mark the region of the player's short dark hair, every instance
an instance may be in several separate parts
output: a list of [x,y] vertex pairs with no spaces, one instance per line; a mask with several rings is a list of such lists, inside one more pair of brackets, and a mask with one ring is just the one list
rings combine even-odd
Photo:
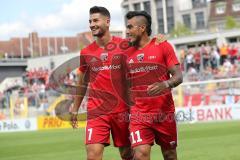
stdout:
[[151,17],[147,12],[143,11],[129,11],[126,15],[126,17],[128,20],[136,16],[142,16],[146,19],[145,24],[146,22],[146,28],[148,36],[150,36],[152,32],[151,25],[152,22]]
[[99,13],[102,15],[107,17],[110,18],[111,16],[110,17],[110,12],[104,7],[98,6],[94,6],[90,8],[89,12],[90,14]]

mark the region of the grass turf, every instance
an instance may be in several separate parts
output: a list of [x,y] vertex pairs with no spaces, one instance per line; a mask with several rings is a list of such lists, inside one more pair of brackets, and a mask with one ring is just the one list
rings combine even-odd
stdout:
[[[0,133],[0,160],[78,160],[82,160],[86,159],[84,140],[84,129],[73,130],[71,129],[60,129],[58,130],[39,131],[29,132],[5,133]],[[178,156],[180,160],[240,160],[240,121],[233,121],[231,122],[205,123],[199,124],[184,124],[178,125],[179,131],[179,137]],[[103,160],[120,160],[118,150],[111,146],[105,148]],[[158,160],[162,159],[160,148],[156,145],[152,148],[151,157],[152,160]]]

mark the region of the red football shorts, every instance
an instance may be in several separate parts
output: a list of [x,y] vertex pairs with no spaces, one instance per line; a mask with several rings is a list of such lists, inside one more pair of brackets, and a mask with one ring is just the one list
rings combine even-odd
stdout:
[[140,145],[146,144],[153,145],[155,140],[156,144],[160,145],[162,149],[166,150],[171,149],[175,149],[177,146],[177,128],[174,113],[168,113],[166,117],[162,118],[151,118],[151,116],[147,116],[145,113],[143,117],[141,114],[133,115],[130,116],[130,138],[132,146],[133,147]]
[[110,145],[110,132],[111,132],[113,140],[114,146],[117,147],[121,147],[130,146],[131,144],[129,138],[129,124],[128,113],[126,112],[122,112],[124,113],[120,113],[105,115],[101,116],[87,121],[86,132],[86,137],[85,144],[94,144],[98,143],[103,144],[106,146]]

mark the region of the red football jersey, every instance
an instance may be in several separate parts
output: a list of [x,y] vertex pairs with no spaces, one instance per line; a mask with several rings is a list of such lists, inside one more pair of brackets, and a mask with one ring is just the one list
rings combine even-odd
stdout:
[[167,80],[170,78],[170,74],[168,73],[168,69],[175,65],[180,64],[171,45],[167,42],[160,43],[159,45],[155,45],[155,38],[151,42],[142,49],[137,49],[133,47],[129,48],[127,52],[128,56],[129,56],[126,62],[128,67],[128,75],[131,86],[130,90],[131,100],[135,103],[131,108],[131,113],[137,112],[144,113],[154,113],[171,112],[175,112],[174,105],[172,95],[170,90],[165,91],[158,95],[152,96],[148,95],[147,90],[148,86],[156,82],[159,82]]
[[111,113],[117,113],[122,112],[128,110],[128,108],[124,100],[124,96],[126,96],[124,82],[123,64],[125,63],[126,59],[123,60],[122,54],[122,50],[125,46],[125,40],[117,37],[112,37],[112,41],[107,44],[105,48],[100,47],[94,42],[85,48],[81,52],[80,61],[80,65],[79,70],[82,72],[88,73],[89,77],[89,88],[87,105],[88,113],[97,115],[95,116]]

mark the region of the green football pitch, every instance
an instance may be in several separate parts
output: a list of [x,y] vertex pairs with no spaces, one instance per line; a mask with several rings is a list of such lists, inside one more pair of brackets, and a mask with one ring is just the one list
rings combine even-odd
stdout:
[[[71,129],[61,129],[57,130],[39,131],[29,132],[7,133],[0,133],[0,160],[82,160],[86,159],[84,143],[84,129],[73,130]],[[179,160],[240,160],[240,121],[234,121],[232,122],[206,123],[198,124],[184,124],[178,125],[179,133],[179,139],[178,154]],[[110,146],[105,148],[103,160],[120,160],[117,148]],[[152,160],[161,160],[162,158],[160,148],[156,145],[152,148],[151,157]]]

